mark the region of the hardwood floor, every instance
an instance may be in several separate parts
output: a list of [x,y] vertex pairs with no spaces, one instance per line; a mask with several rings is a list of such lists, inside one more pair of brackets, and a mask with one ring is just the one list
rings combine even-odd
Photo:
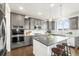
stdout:
[[[33,53],[33,47],[31,46],[25,46],[27,47],[15,48],[17,49],[12,49],[10,53],[7,53],[7,56],[34,56]],[[71,52],[72,56],[79,56],[79,48],[75,49],[76,48],[71,48]]]
[[71,48],[71,52],[72,56],[79,56],[79,48]]
[[27,47],[15,48],[17,49],[12,49],[10,53],[7,53],[7,56],[33,56],[33,52],[32,54],[33,49],[32,46],[25,46]]

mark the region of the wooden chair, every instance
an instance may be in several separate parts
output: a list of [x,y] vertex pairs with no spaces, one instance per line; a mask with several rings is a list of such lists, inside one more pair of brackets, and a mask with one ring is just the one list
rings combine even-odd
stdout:
[[57,47],[63,49],[66,47],[63,45],[58,44]]
[[57,46],[56,44],[57,48],[63,49],[62,50],[62,56],[65,55],[65,46],[63,45],[58,44]]
[[52,52],[54,53],[54,56],[62,56],[62,49],[58,48],[52,48]]

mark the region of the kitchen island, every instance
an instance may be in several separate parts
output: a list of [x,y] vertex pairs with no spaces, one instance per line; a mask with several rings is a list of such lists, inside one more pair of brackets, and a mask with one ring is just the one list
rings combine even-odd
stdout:
[[33,54],[36,56],[51,56],[52,50],[51,52],[51,48],[57,47],[56,46],[56,45],[62,43],[66,43],[66,40],[69,38],[64,36],[58,35],[51,35],[51,37],[49,37],[46,35],[37,35],[39,36],[35,36],[33,39]]

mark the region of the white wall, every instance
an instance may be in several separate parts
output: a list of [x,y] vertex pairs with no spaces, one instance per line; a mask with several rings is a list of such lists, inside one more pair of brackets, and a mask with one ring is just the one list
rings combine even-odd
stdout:
[[11,50],[10,44],[11,46],[10,41],[10,9],[8,4],[4,5],[6,6],[5,12],[6,22],[6,48],[8,52]]

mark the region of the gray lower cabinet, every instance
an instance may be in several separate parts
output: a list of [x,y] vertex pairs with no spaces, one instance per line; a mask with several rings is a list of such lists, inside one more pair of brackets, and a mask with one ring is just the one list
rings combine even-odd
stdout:
[[26,46],[26,43],[24,42],[19,42],[15,43],[12,43],[11,47],[12,49],[24,46]]
[[23,42],[12,43],[11,48],[13,48],[11,49],[20,47],[30,45],[33,43],[32,40],[32,36],[26,36],[25,35],[24,40]]
[[77,48],[79,47],[79,37],[73,37],[75,38],[71,38],[67,40],[67,43],[71,45],[70,46]]
[[27,46],[28,45],[30,44],[30,37],[29,36],[25,36],[25,40]]
[[79,47],[79,37],[76,37],[75,40],[75,47]]
[[25,41],[27,45],[29,45],[33,43],[33,41],[31,40],[33,40],[32,37],[33,36],[25,36]]

